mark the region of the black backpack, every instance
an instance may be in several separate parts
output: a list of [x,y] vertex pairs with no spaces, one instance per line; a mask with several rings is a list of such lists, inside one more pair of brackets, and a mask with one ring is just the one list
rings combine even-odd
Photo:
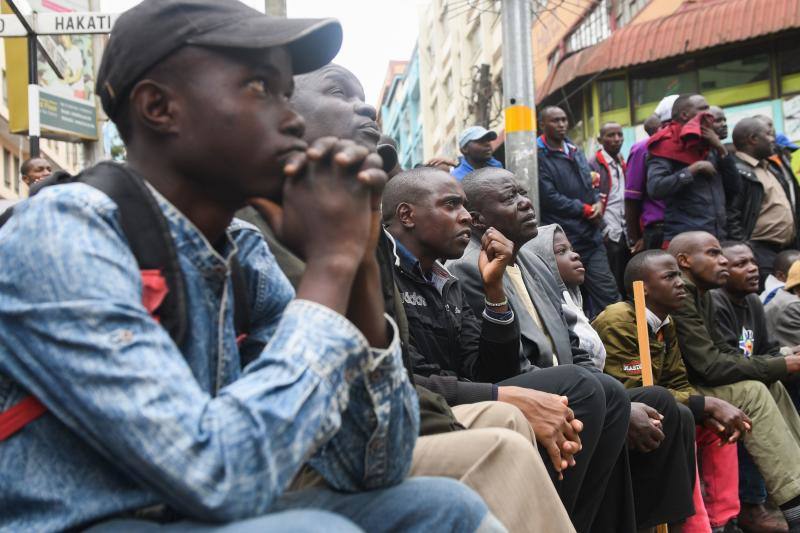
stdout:
[[[121,226],[141,270],[159,270],[166,281],[168,290],[164,300],[155,312],[161,326],[166,330],[177,345],[181,344],[186,333],[188,312],[185,283],[180,268],[175,247],[166,219],[144,179],[127,165],[106,161],[89,168],[74,176],[64,171],[58,171],[34,184],[30,189],[29,196],[33,196],[46,187],[71,183],[82,183],[92,186],[109,196],[118,206]],[[249,332],[249,305],[243,271],[234,255],[230,261],[234,296],[234,318],[237,340]],[[0,215],[0,228],[13,214],[13,206]]]

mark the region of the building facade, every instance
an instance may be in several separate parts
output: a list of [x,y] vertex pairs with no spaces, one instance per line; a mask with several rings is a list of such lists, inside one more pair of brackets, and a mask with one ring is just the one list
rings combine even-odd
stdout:
[[[624,153],[645,135],[641,125],[663,96],[684,92],[699,92],[727,111],[731,132],[737,120],[757,113],[772,116],[777,129],[797,141],[800,137],[800,1],[785,0],[532,0],[533,17],[532,38],[537,107],[559,104],[570,117],[570,138],[591,152],[601,125],[608,120],[622,123],[625,135]],[[458,155],[456,137],[464,127],[475,123],[475,75],[483,63],[490,66],[492,90],[499,102],[502,91],[502,26],[500,18],[501,0],[431,0],[420,10],[419,53],[420,77],[420,99],[425,157]],[[489,126],[497,130],[503,143],[503,120],[495,108]]]
[[[644,5],[628,26],[620,28],[611,27],[612,16],[603,20],[608,27],[599,31],[606,37],[574,50],[568,49],[569,36],[554,48],[546,77],[538,84],[537,105],[559,105],[566,110],[571,122],[571,137],[590,150],[603,122],[614,121],[623,125],[626,139],[624,150],[645,135],[640,125],[653,111],[662,97],[672,94],[699,92],[711,103],[726,110],[730,132],[739,119],[757,114],[772,116],[777,131],[784,132],[792,139],[800,138],[800,3],[793,0],[701,0],[678,2],[674,0],[652,0]],[[561,49],[568,52],[559,57]]]
[[[27,197],[27,186],[22,182],[19,170],[21,164],[29,155],[28,137],[10,133],[9,126],[8,92],[6,63],[5,58],[5,47],[0,46],[0,137],[0,148],[2,152],[0,159],[0,200],[14,200]],[[64,169],[71,172],[75,172],[83,167],[83,149],[79,144],[41,139],[40,146],[41,155],[52,162],[54,168]]]
[[423,130],[420,112],[420,84],[419,57],[416,47],[410,60],[403,66],[403,70],[394,74],[385,87],[381,95],[378,111],[378,121],[384,134],[394,139],[397,144],[399,163],[402,168],[409,169],[424,162]]
[[[420,79],[420,101],[424,143],[423,153],[426,159],[436,156],[454,157],[458,155],[457,136],[464,128],[478,123],[481,113],[485,118],[484,126],[502,131],[501,97],[502,75],[502,28],[500,16],[500,1],[433,0],[420,8],[419,17],[420,22],[418,48]],[[488,89],[488,103],[481,93],[481,84]],[[486,65],[483,70],[483,83],[481,65]]]

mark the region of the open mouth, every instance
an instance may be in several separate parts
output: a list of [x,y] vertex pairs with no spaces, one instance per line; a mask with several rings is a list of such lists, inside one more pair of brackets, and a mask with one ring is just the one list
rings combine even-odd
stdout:
[[457,234],[457,239],[465,241],[469,241],[471,237],[471,230],[467,229],[462,231]]

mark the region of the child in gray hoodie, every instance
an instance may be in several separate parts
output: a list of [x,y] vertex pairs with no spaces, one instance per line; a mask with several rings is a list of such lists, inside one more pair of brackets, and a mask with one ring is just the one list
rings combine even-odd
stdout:
[[602,371],[606,356],[605,348],[598,334],[592,327],[588,318],[583,311],[582,306],[583,302],[580,287],[585,277],[585,269],[578,253],[573,250],[569,240],[561,227],[557,224],[551,224],[539,228],[538,236],[527,245],[548,265],[559,285],[562,307],[566,319],[569,326],[580,339],[580,346],[589,353],[594,364]]

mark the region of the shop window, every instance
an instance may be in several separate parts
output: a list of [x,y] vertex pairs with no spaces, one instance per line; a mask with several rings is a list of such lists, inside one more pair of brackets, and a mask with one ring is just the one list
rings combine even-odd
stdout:
[[635,123],[641,123],[650,115],[663,97],[674,94],[698,92],[696,70],[680,73],[670,74],[663,76],[641,76],[632,78],[632,94],[635,112]]
[[4,184],[7,188],[11,188],[11,177],[14,173],[13,169],[9,169],[10,161],[10,155],[9,151],[4,148],[3,151],[3,158],[2,162],[3,168],[3,178]]
[[725,106],[750,101],[769,98],[770,94],[769,79],[770,69],[768,53],[755,55],[702,67],[698,69],[699,90],[709,102],[715,105]]
[[783,94],[800,93],[800,47],[796,46],[792,47],[788,46],[782,47],[778,57],[779,67],[779,71],[781,75],[781,89]]
[[575,52],[594,45],[606,39],[611,34],[608,5],[608,0],[601,0],[583,20],[575,30],[567,37],[567,52]]

